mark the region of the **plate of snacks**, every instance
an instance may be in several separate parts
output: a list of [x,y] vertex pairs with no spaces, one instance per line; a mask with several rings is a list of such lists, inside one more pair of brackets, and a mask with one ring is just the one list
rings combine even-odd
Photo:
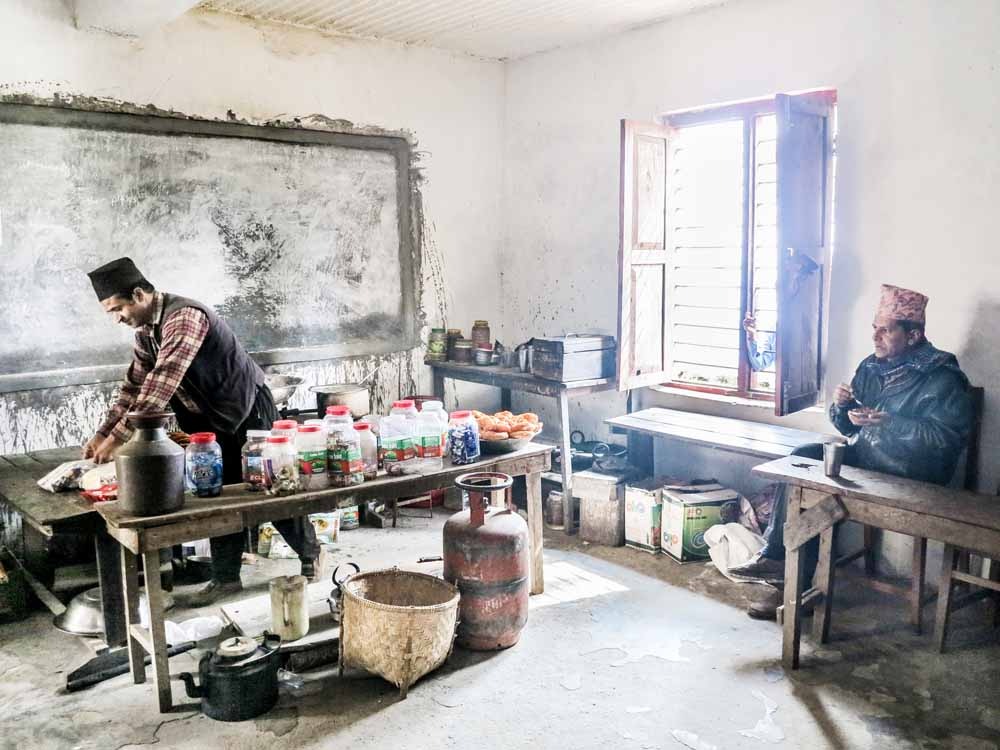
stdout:
[[494,454],[510,453],[522,448],[532,441],[542,430],[543,425],[536,414],[528,412],[516,415],[509,411],[501,411],[491,415],[473,410],[472,414],[478,424],[481,449],[483,453]]

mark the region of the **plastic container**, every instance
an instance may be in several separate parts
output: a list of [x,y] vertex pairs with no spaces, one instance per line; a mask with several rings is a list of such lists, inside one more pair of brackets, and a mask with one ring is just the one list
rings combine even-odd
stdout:
[[474,361],[476,365],[485,366],[492,364],[493,349],[491,344],[486,343],[480,343],[482,344],[477,344],[474,350]]
[[263,449],[270,434],[269,430],[248,430],[246,434],[247,439],[242,449],[242,475],[245,489],[252,492],[263,491],[265,487],[263,464]]
[[438,400],[431,400],[425,402],[422,407],[421,414],[433,414],[438,421],[441,436],[442,456],[447,455],[447,437],[449,425],[449,418],[448,414],[445,410],[442,402]]
[[191,435],[189,444],[185,450],[185,470],[187,488],[197,497],[213,497],[220,495],[223,484],[223,466],[221,448],[217,442],[215,432],[199,432]]
[[416,419],[419,413],[413,400],[401,400],[393,403],[392,407],[390,411],[390,416],[402,415],[409,419]]
[[265,484],[265,488],[268,494],[275,495],[288,495],[299,491],[300,485],[297,456],[297,452],[294,443],[288,435],[272,435],[267,438],[263,451],[263,461]]
[[417,457],[424,460],[427,465],[427,469],[435,468],[439,469],[443,467],[442,459],[443,453],[443,447],[441,439],[441,426],[437,413],[424,411],[420,414],[415,422],[415,448]]
[[364,480],[369,481],[376,479],[378,470],[378,446],[376,438],[372,431],[369,423],[362,422],[354,425],[354,428],[358,435],[361,451]]
[[271,435],[283,435],[288,436],[293,443],[295,441],[299,424],[296,420],[290,419],[284,420],[277,420],[272,423]]
[[323,424],[328,434],[333,430],[335,425],[348,425],[353,424],[353,418],[349,407],[342,405],[327,406]]
[[478,425],[470,411],[457,411],[452,413],[449,424],[448,451],[452,464],[459,465],[470,464],[480,459],[480,446]]
[[416,456],[414,445],[413,421],[402,414],[391,414],[380,421],[380,429],[381,445],[380,452],[384,468],[389,474],[400,474],[405,473],[414,468],[412,463]]
[[369,415],[360,419],[359,423],[368,424],[371,432],[375,440],[377,453],[377,465],[378,469],[382,469],[381,440],[380,435],[379,424],[381,418],[375,415]]
[[331,428],[328,433],[326,441],[329,470],[329,481],[332,486],[339,487],[351,486],[361,484],[364,480],[364,468],[362,460],[361,447],[358,433],[354,428],[353,420],[348,424],[337,422],[331,422]]
[[296,446],[300,483],[303,490],[318,490],[330,487],[330,481],[328,472],[327,435],[322,425],[308,424],[299,426],[296,441]]

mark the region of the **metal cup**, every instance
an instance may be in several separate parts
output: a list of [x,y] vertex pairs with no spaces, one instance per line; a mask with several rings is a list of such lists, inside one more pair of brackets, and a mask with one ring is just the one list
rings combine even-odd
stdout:
[[843,460],[846,450],[846,444],[839,442],[830,442],[823,445],[824,465],[824,471],[827,477],[839,477]]

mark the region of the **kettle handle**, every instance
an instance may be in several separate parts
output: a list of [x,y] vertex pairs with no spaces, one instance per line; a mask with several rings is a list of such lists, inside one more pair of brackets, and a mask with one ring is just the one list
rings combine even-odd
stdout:
[[[354,562],[348,562],[337,566],[334,570],[332,576],[332,580],[338,593],[340,592],[342,585],[346,583],[352,576],[360,572],[360,567]],[[354,572],[338,580],[337,573],[341,567],[345,567],[349,566],[354,568]]]
[[203,697],[203,693],[202,686],[196,685],[193,674],[189,672],[183,672],[178,675],[178,678],[184,682],[187,696],[191,698],[199,698]]
[[[354,575],[360,572],[360,568],[355,562],[348,562],[337,566],[334,570],[332,576],[332,580],[334,587],[327,600],[330,610],[335,622],[339,620],[339,603],[342,593],[342,586]],[[336,576],[342,566],[350,566],[354,568],[354,572],[340,579]]]

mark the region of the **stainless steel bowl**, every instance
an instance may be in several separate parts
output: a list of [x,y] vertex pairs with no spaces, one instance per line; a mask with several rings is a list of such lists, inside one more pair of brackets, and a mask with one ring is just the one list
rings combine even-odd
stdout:
[[322,418],[325,414],[327,406],[348,406],[354,418],[357,419],[370,414],[370,393],[368,385],[356,384],[332,384],[314,386],[309,389],[316,395],[318,416]]
[[55,617],[54,623],[57,628],[65,632],[82,636],[99,636],[104,634],[104,620],[101,601],[100,588],[93,588],[80,593],[71,600],[65,612]]
[[286,405],[294,393],[297,387],[304,382],[303,378],[289,375],[273,374],[269,374],[265,376],[265,381],[272,394],[275,404],[279,407]]

